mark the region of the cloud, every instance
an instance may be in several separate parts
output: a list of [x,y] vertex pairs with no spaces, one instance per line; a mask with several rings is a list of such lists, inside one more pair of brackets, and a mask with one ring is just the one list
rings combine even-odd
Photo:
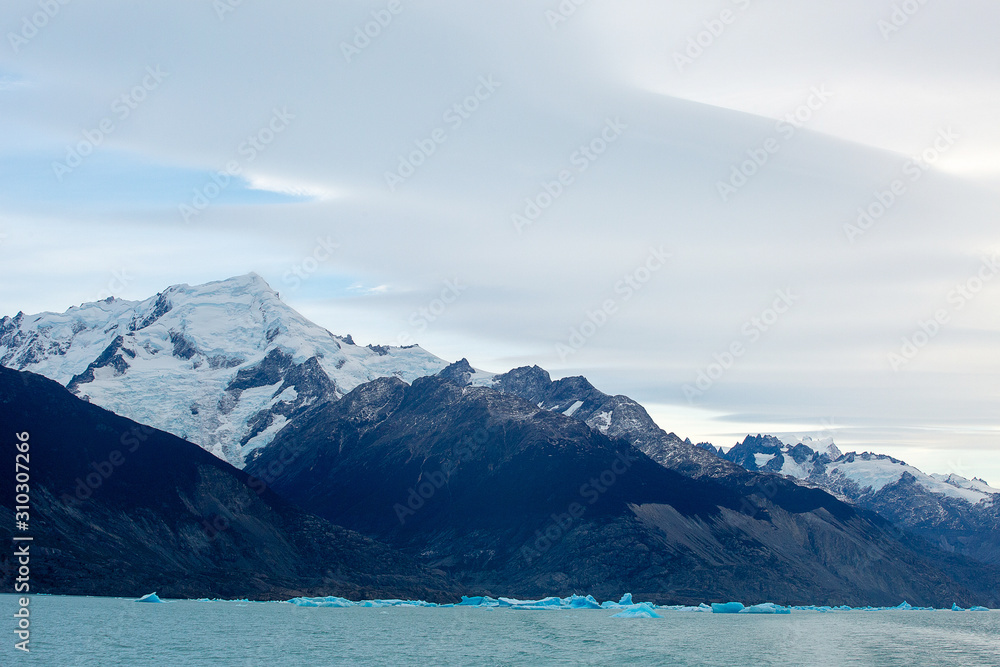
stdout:
[[[0,220],[1,311],[62,309],[104,290],[114,270],[130,269],[129,297],[145,297],[172,283],[205,281],[256,270],[309,318],[363,342],[394,343],[405,334],[438,355],[495,371],[534,362],[560,373],[584,373],[606,392],[626,393],[655,407],[664,427],[696,440],[770,428],[802,429],[834,416],[848,437],[919,457],[941,470],[948,457],[928,454],[928,432],[941,451],[974,452],[983,470],[1000,470],[1000,460],[983,454],[982,443],[994,435],[1000,281],[988,281],[960,308],[948,296],[997,251],[1000,86],[996,82],[995,2],[928,3],[887,35],[878,22],[892,19],[892,6],[852,0],[827,7],[790,2],[661,3],[584,3],[553,21],[557,3],[405,5],[386,25],[365,30],[384,3],[269,5],[247,2],[220,16],[207,4],[68,6],[20,50],[0,52],[0,80],[25,83],[0,88],[8,131],[0,136],[0,169],[6,185]],[[950,321],[896,371],[887,359],[943,308]],[[107,118],[114,127],[61,182],[52,168]],[[745,351],[692,402],[683,391],[736,343]],[[461,295],[433,320],[423,316],[448,282],[462,283]],[[798,294],[794,306],[761,329],[778,289]],[[640,281],[651,247],[670,251],[667,264]],[[20,1],[5,11],[12,26],[36,5]],[[576,331],[586,343],[566,357],[556,351]],[[677,67],[691,40],[704,42],[690,64]],[[233,161],[240,170],[219,185],[219,172]],[[609,299],[616,312],[597,325]],[[185,221],[182,204],[198,210]]]

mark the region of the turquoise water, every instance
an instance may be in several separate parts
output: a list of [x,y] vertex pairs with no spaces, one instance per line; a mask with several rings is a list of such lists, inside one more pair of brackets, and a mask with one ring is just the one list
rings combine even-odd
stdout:
[[16,609],[16,597],[3,594],[0,604],[5,619],[1,665],[111,666],[266,665],[585,665],[593,664],[708,665],[1000,665],[1000,612],[900,611],[793,612],[789,615],[733,615],[663,611],[661,619],[612,619],[615,610],[543,611],[473,608],[308,608],[279,603],[177,601],[164,604],[140,604],[128,599],[45,596],[31,597],[31,654],[15,651],[11,615]]

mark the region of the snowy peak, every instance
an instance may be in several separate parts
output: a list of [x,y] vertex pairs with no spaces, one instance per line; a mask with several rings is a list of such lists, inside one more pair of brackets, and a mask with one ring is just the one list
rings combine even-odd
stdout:
[[460,360],[449,365],[438,373],[438,376],[462,387],[471,385],[480,386],[490,385],[495,374],[473,368],[466,358]]
[[969,480],[958,475],[929,475],[899,459],[869,452],[841,453],[831,438],[813,439],[806,437],[780,439],[759,435],[749,436],[720,456],[752,471],[770,472],[788,476],[819,486],[839,497],[880,513],[885,517],[908,527],[928,531],[927,535],[950,549],[964,550],[975,557],[990,561],[1000,560],[1000,544],[994,533],[1000,526],[1000,492],[980,479]]
[[790,446],[803,445],[820,455],[827,455],[831,460],[835,460],[842,456],[842,452],[835,444],[831,436],[814,440],[811,436],[803,436],[801,437],[790,437],[782,438],[782,442]]
[[992,501],[991,495],[999,492],[980,480],[972,481],[956,475],[929,475],[891,456],[866,452],[842,453],[831,438],[813,439],[808,437],[780,439],[774,436],[759,434],[755,436],[750,435],[721,455],[749,470],[771,472],[819,483],[841,495],[852,497],[877,493],[907,475],[928,491],[973,503]]
[[395,376],[407,382],[440,371],[448,364],[417,346],[356,346],[350,336],[337,336],[311,322],[284,303],[260,275],[253,273],[199,285],[176,284],[142,302],[111,298],[70,308],[62,313],[19,314],[0,319],[0,365],[39,373],[64,385],[79,396],[122,415],[178,435],[241,467],[247,454],[267,441],[302,409],[318,401],[336,400],[358,385],[382,376]]
[[931,474],[930,476],[936,480],[960,489],[965,489],[975,491],[986,494],[1000,494],[1000,489],[990,486],[986,481],[979,478],[968,479],[953,473],[948,475],[940,474]]

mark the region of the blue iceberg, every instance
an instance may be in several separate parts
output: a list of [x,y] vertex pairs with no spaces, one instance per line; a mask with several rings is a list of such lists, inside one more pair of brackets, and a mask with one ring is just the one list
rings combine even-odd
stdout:
[[791,608],[781,606],[773,603],[760,603],[762,604],[753,605],[744,609],[741,613],[762,614],[791,614]]
[[743,604],[739,602],[730,602],[726,603],[712,603],[711,607],[713,613],[726,614],[734,614],[742,612],[745,608]]
[[649,603],[640,603],[611,616],[611,618],[662,618],[652,607]]
[[301,597],[294,598],[288,601],[294,605],[304,607],[334,607],[338,608],[356,606],[356,603],[341,597],[331,596],[317,598]]
[[601,606],[592,595],[584,596],[574,595],[569,598],[564,599],[564,602],[568,602],[568,607],[571,609],[600,609]]
[[136,602],[155,603],[163,603],[164,601],[157,596],[156,592],[152,592],[154,593],[147,594],[136,600]]
[[475,596],[471,597],[463,595],[461,601],[456,606],[492,607],[495,607],[499,605],[499,601],[487,596]]
[[974,606],[969,608],[969,611],[975,611],[979,612],[984,611],[988,611],[990,610],[986,607],[980,606]]

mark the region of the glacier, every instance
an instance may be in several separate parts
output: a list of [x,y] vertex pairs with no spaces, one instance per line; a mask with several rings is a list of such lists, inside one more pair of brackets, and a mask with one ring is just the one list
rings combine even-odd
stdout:
[[[241,469],[248,455],[270,442],[297,412],[318,401],[337,399],[359,385],[379,377],[394,376],[407,382],[442,371],[449,363],[417,346],[356,345],[350,335],[336,335],[310,321],[283,302],[260,275],[250,274],[199,285],[176,284],[141,302],[113,298],[74,306],[62,313],[47,312],[0,317],[0,365],[37,373],[62,384],[82,398],[135,421],[187,439]],[[476,381],[482,383],[493,375],[474,370]]]

